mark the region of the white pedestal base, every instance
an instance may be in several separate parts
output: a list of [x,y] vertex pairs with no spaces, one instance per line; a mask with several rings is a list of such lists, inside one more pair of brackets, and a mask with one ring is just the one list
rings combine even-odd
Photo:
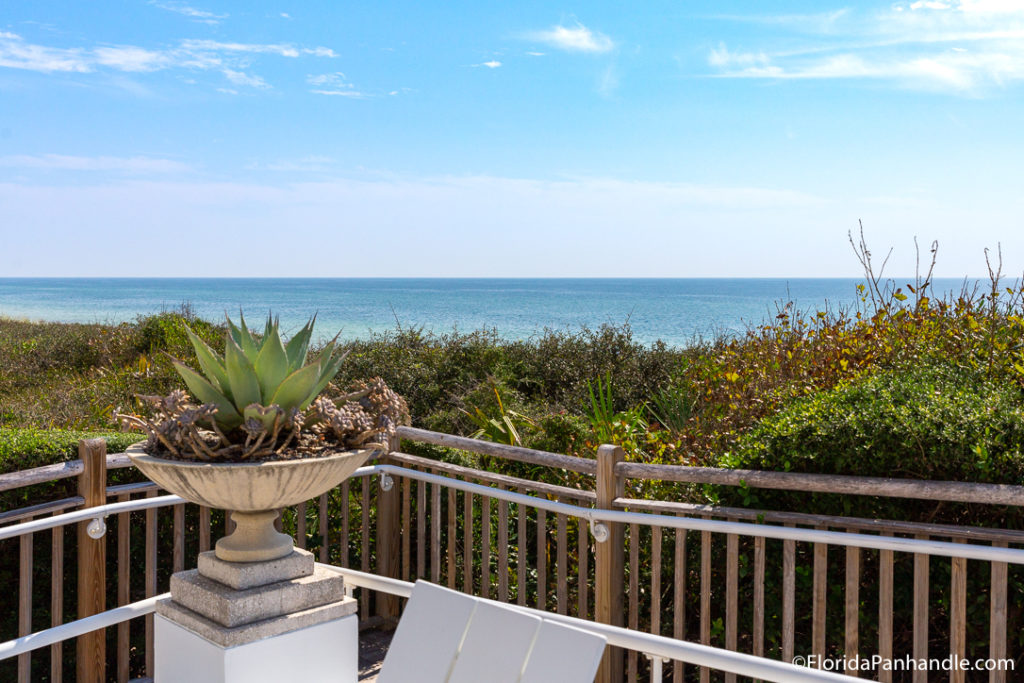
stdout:
[[155,683],[282,683],[288,681],[312,681],[327,683],[356,683],[358,675],[358,624],[356,614],[234,647],[223,648],[157,613],[155,617]]

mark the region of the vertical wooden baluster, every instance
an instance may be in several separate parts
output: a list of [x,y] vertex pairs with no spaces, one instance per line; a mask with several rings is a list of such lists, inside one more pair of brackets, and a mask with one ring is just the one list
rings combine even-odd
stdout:
[[[603,522],[602,526],[607,530],[606,540],[595,545],[595,621],[621,627],[625,610],[623,605],[625,568],[624,563],[624,525],[616,522]],[[621,447],[605,444],[597,448],[597,469],[594,487],[596,508],[603,510],[613,510],[616,506],[616,501],[625,495],[625,479],[616,472],[617,465],[625,460],[625,452]],[[623,649],[616,647],[606,648],[596,678],[597,683],[620,683],[624,676]]]
[[179,572],[184,570],[184,538],[185,532],[184,527],[185,523],[184,518],[185,511],[184,504],[173,505],[173,529],[172,572]]
[[[701,577],[700,590],[700,642],[705,645],[709,645],[711,638],[711,547],[712,540],[710,531],[701,531],[701,568],[700,573]],[[706,667],[700,667],[700,683],[708,683],[710,679],[710,670]]]
[[517,604],[522,605],[526,605],[526,595],[527,559],[528,555],[526,543],[527,543],[527,530],[526,515],[527,507],[522,504],[517,504],[517,517],[518,521],[517,532],[517,540],[516,544],[517,550]]
[[819,667],[825,653],[826,633],[827,562],[828,546],[822,543],[814,543],[813,548],[812,615],[812,653],[818,656]]
[[[158,511],[155,507],[145,510],[145,597],[151,597],[156,595],[157,563],[157,533]],[[154,617],[152,613],[145,616],[145,646],[146,674],[151,678],[154,674]],[[156,491],[147,491],[146,498],[156,497]],[[231,515],[225,514],[226,519]]]
[[[1006,658],[1007,638],[1007,593],[1008,565],[1004,562],[991,562],[991,569],[990,638],[990,646],[989,657],[997,662]],[[989,683],[1006,683],[1006,669],[998,666],[989,675]],[[1006,542],[996,542],[992,546],[1001,547],[1008,547]]]
[[[117,605],[122,606],[130,603],[130,513],[125,512],[117,515]],[[124,621],[117,625],[117,677],[118,683],[126,683],[129,679],[130,631],[130,621]],[[131,497],[127,494],[118,496],[118,502],[127,502]]]
[[[882,661],[891,661],[893,654],[893,601],[894,579],[894,554],[892,550],[879,550],[879,607],[878,644],[879,654]],[[878,671],[879,683],[892,683],[892,671],[885,667],[880,667]],[[892,536],[892,533],[883,533],[882,536]]]
[[206,552],[210,550],[211,546],[211,509],[205,506],[199,506],[199,548],[200,552]]
[[[629,546],[629,571],[628,592],[629,596],[628,613],[628,628],[632,630],[639,630],[639,525],[630,523],[628,540]],[[627,656],[627,676],[629,683],[636,683],[638,672],[638,652],[634,650],[629,650]]]
[[410,581],[411,563],[411,539],[410,539],[412,527],[411,514],[411,480],[407,477],[403,477],[402,484],[402,560],[401,578],[406,581]]
[[547,605],[546,589],[547,587],[547,545],[546,522],[546,511],[541,509],[537,509],[537,609],[546,611]]
[[430,547],[431,553],[431,565],[430,569],[431,581],[434,583],[440,583],[441,567],[441,488],[439,484],[431,484],[431,491],[432,504],[430,517],[431,531]]
[[[782,658],[784,662],[792,662],[794,655],[795,616],[795,563],[796,551],[795,540],[783,540],[783,598],[782,613]],[[785,524],[791,528],[794,524]]]
[[[80,619],[106,611],[107,579],[107,536],[95,540],[87,533],[91,520],[84,520],[77,525],[78,566],[77,577],[77,601],[76,618]],[[100,438],[78,441],[79,458],[83,461],[84,469],[78,480],[79,495],[84,498],[83,510],[107,503],[106,442]],[[92,632],[79,637],[76,644],[76,683],[101,683],[106,681],[106,634],[103,630]]]
[[370,477],[362,477],[361,503],[362,507],[360,516],[361,530],[360,566],[362,571],[366,572],[370,572],[371,548],[371,538],[370,519],[371,505],[370,501],[371,487]]
[[509,524],[508,517],[509,511],[508,502],[499,499],[496,503],[498,507],[498,534],[497,539],[498,561],[498,600],[502,602],[508,602],[508,564]]
[[765,570],[766,538],[757,535],[754,539],[753,614],[753,655],[760,657],[764,657],[764,640],[765,592]]
[[486,599],[489,599],[491,584],[490,568],[491,552],[491,498],[483,495],[481,503],[481,596]]
[[560,614],[567,614],[567,533],[567,517],[563,514],[557,514],[557,556],[556,560],[557,568],[557,576],[558,584],[556,588],[557,606],[557,612]]
[[320,537],[320,542],[318,555],[320,563],[327,563],[329,559],[329,541],[328,494],[324,493],[319,497],[318,504],[318,533]]
[[[920,661],[928,658],[928,636],[929,626],[928,622],[929,606],[929,555],[922,553],[914,553],[913,618],[913,656]],[[914,670],[912,679],[914,683],[927,683],[928,677],[928,670]],[[919,535],[915,538],[926,540],[927,536]]]
[[341,486],[341,523],[340,556],[339,561],[341,566],[346,568],[350,566],[350,553],[349,549],[350,543],[350,489],[348,479]]
[[[675,538],[673,602],[673,637],[678,640],[685,640],[686,574],[686,545],[687,531],[683,529],[675,529]],[[684,667],[681,661],[676,660],[673,664],[673,681],[683,681]]]
[[[51,554],[51,626],[60,626],[63,622],[63,615],[64,559],[64,527],[60,526],[52,529]],[[61,683],[63,670],[63,652],[62,643],[58,642],[50,646],[51,676],[52,683]],[[55,511],[54,516],[61,514]]]
[[[360,523],[361,538],[360,545],[360,570],[369,573],[371,556],[370,541],[370,508],[371,477],[362,477]],[[360,590],[359,597],[359,616],[361,622],[367,619],[370,614],[371,603],[370,592],[365,588]]]
[[[967,560],[963,558],[952,558],[951,575],[950,620],[950,652],[958,661],[966,657],[966,581]],[[960,666],[954,666],[950,673],[950,683],[965,683],[965,672]],[[954,543],[965,543],[965,539],[957,538]]]
[[[844,657],[849,661],[858,658],[859,650],[859,597],[860,575],[860,549],[849,545],[846,549],[845,623],[845,640]],[[853,677],[858,677],[858,669],[851,669],[846,671],[846,675]],[[851,534],[854,530],[849,530]]]
[[661,602],[662,592],[661,588],[662,556],[662,543],[663,531],[660,526],[652,526],[651,531],[651,606],[650,611],[651,633],[661,635]]
[[416,579],[423,578],[426,576],[426,550],[429,544],[426,533],[426,514],[427,504],[426,499],[427,483],[418,480],[417,485],[417,543],[416,548],[417,564]]
[[474,496],[470,491],[463,492],[464,502],[463,558],[463,591],[472,595],[474,591],[474,565],[475,543],[473,518],[474,506],[473,502]]
[[[738,627],[738,560],[739,556],[738,545],[738,536],[734,534],[727,534],[726,571],[726,649],[733,652],[737,651]],[[725,678],[726,683],[736,683],[736,675],[732,673],[726,673]]]
[[456,545],[457,545],[457,491],[453,488],[448,488],[447,522],[447,580],[448,588],[455,589],[457,580]]
[[[34,534],[22,534],[19,538],[18,636],[23,637],[32,634],[33,553]],[[17,657],[18,683],[31,683],[31,653],[25,653]],[[26,517],[24,522],[32,521],[33,517]]]
[[586,522],[582,519],[577,519],[578,539],[578,595],[577,616],[582,619],[587,619],[589,612],[589,533]]

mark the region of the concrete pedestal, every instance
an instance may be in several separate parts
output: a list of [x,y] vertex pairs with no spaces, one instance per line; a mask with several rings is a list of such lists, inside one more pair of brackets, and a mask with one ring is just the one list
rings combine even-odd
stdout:
[[356,681],[358,669],[357,601],[344,596],[343,577],[326,569],[315,570],[312,555],[297,549],[291,556],[267,563],[235,563],[219,561],[211,552],[200,556],[199,569],[175,574],[171,581],[171,598],[158,603],[155,621],[155,683],[279,683],[286,680],[332,681],[348,683]]

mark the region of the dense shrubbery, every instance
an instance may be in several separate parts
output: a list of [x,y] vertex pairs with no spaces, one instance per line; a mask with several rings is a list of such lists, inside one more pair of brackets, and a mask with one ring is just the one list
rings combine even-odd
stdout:
[[109,452],[120,452],[143,437],[138,434],[107,432],[93,432],[66,430],[50,430],[27,428],[0,428],[0,474],[15,471],[33,468],[52,463],[76,459],[78,455],[78,443],[80,439],[101,438],[106,440]]

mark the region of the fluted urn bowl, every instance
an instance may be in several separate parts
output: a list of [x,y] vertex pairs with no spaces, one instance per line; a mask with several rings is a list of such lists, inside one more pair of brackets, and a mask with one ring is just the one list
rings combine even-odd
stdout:
[[135,444],[126,451],[134,465],[151,480],[166,490],[196,504],[229,511],[237,526],[233,532],[216,542],[215,553],[219,559],[232,562],[257,562],[274,560],[290,554],[293,549],[293,538],[274,529],[278,509],[306,501],[328,491],[346,479],[367,460],[373,450],[347,450],[321,457],[248,463],[224,463],[183,461],[158,457],[145,453],[142,444]]

